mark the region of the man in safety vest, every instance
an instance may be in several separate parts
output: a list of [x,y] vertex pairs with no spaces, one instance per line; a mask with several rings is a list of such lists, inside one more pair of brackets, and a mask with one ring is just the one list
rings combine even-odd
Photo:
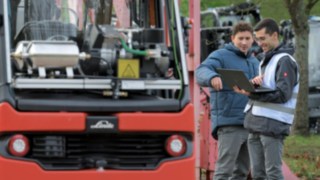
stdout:
[[256,41],[263,51],[264,57],[260,63],[259,76],[255,77],[252,81],[255,85],[259,85],[276,90],[268,93],[250,93],[237,87],[233,87],[235,91],[242,94],[248,95],[250,99],[245,109],[246,114],[244,124],[245,128],[249,129],[248,146],[251,164],[252,178],[257,179],[280,180],[284,179],[281,168],[282,164],[283,139],[289,134],[290,128],[293,122],[296,103],[299,86],[299,80],[298,67],[296,62],[292,55],[294,50],[284,46],[279,40],[279,27],[273,19],[263,19],[254,27]]

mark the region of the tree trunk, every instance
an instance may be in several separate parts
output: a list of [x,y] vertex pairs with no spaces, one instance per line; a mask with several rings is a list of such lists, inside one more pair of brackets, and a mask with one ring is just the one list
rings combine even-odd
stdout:
[[296,134],[307,135],[308,133],[309,120],[308,101],[309,88],[308,83],[308,35],[309,29],[305,29],[300,32],[301,33],[296,33],[295,39],[296,41],[296,45],[295,58],[298,63],[300,69],[299,73],[300,77],[299,84],[300,82],[299,91],[297,105],[296,104],[295,121],[293,127],[293,134]]
[[299,66],[299,73],[300,77],[299,81],[300,85],[296,108],[294,126],[293,124],[293,129],[292,133],[295,134],[306,135],[310,132],[308,130],[309,122],[308,99],[309,92],[308,77],[308,43],[309,43],[308,39],[309,31],[308,16],[305,11],[305,7],[304,0],[286,0],[286,2],[292,22],[292,26],[294,31],[295,37],[295,58]]

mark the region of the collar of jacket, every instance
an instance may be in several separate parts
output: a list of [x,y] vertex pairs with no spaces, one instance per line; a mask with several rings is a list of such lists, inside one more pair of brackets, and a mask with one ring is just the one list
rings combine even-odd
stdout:
[[247,54],[245,54],[241,51],[231,42],[227,44],[226,44],[224,48],[235,53],[237,55],[244,58],[249,58],[252,54],[251,50],[250,52],[249,50]]
[[265,66],[271,59],[274,55],[281,53],[287,53],[291,55],[295,54],[294,53],[294,48],[286,45],[284,43],[280,43],[277,47],[267,52],[266,53],[264,57],[263,62],[261,66]]

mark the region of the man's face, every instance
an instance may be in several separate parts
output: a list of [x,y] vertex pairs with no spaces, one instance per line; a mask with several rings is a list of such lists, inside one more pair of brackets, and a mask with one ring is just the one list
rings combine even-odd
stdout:
[[236,34],[231,36],[232,41],[235,46],[242,52],[246,54],[247,54],[248,50],[250,49],[252,45],[254,40],[253,41],[253,36],[251,32],[247,31],[242,31],[244,32],[239,32]]
[[261,48],[262,48],[263,52],[267,52],[275,48],[276,46],[277,41],[278,43],[277,33],[275,32],[271,35],[267,34],[265,28],[262,29],[258,31],[255,31],[255,40]]

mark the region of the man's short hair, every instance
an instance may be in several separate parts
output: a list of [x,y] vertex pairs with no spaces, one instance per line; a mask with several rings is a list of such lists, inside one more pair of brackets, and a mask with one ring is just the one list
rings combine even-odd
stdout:
[[275,32],[277,32],[278,36],[279,34],[279,27],[277,23],[274,19],[270,18],[267,18],[262,20],[255,26],[254,31],[259,31],[264,28],[265,28],[265,32],[270,35],[271,35]]
[[232,33],[232,35],[236,35],[237,33],[242,32],[248,31],[252,33],[253,35],[253,29],[250,23],[242,21],[239,22],[233,26]]

